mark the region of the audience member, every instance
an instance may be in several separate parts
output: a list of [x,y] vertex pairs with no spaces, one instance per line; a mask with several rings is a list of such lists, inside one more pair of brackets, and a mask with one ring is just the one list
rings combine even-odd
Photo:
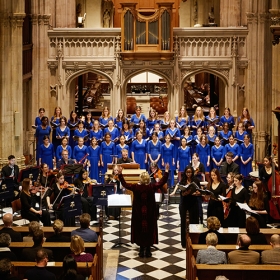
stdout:
[[9,247],[11,242],[11,237],[6,233],[1,233],[0,236],[0,260],[7,258],[11,260],[12,261],[16,261],[17,259],[16,255],[12,252],[11,251]]
[[266,250],[262,251],[261,258],[261,262],[264,264],[280,264],[280,236],[277,234],[275,234],[271,236],[270,246],[271,244],[272,248],[271,250]]
[[96,232],[89,228],[91,219],[90,215],[87,213],[85,213],[80,216],[80,228],[77,229],[72,231],[71,233],[71,237],[75,235],[79,235],[84,241],[85,242],[97,242],[98,237],[96,233]]
[[9,213],[7,213],[3,216],[3,220],[4,226],[0,231],[0,235],[2,233],[6,233],[10,235],[12,243],[13,242],[20,242],[22,241],[22,237],[20,232],[18,232],[14,231],[12,227],[13,221],[13,215]]
[[36,266],[33,268],[26,271],[24,275],[24,279],[33,280],[56,280],[56,278],[55,274],[52,273],[47,270],[46,268],[48,261],[48,255],[46,251],[46,250],[41,248],[41,249],[38,250],[35,255]]
[[77,273],[77,263],[74,258],[70,255],[68,255],[64,257],[63,264],[63,273],[59,279],[60,280],[67,280],[69,279],[74,280],[84,280],[85,278],[81,275]]
[[12,265],[10,260],[6,258],[7,259],[4,259],[0,260],[0,279],[3,280],[20,280],[16,277],[11,275],[11,271]]
[[216,249],[216,246],[218,242],[218,238],[216,234],[214,233],[208,233],[206,237],[206,241],[207,249],[201,250],[198,251],[196,259],[196,263],[207,264],[226,264],[227,260],[225,252],[220,251]]
[[218,244],[226,244],[226,240],[223,234],[221,234],[218,230],[220,229],[221,225],[221,224],[218,218],[214,216],[211,216],[207,218],[207,225],[208,231],[201,233],[199,236],[198,244],[206,244],[206,237],[208,233],[215,233],[218,239]]
[[46,239],[46,242],[70,242],[71,240],[70,236],[67,236],[62,234],[64,224],[62,220],[56,219],[53,224],[54,234]]
[[268,243],[264,234],[260,232],[260,229],[259,224],[257,219],[251,216],[246,219],[246,230],[247,234],[251,239],[251,244],[256,245],[265,245]]
[[70,248],[72,252],[71,256],[78,262],[91,262],[93,261],[93,257],[92,254],[88,253],[85,253],[84,241],[79,235],[75,235],[71,237],[71,241]]
[[[45,242],[44,233],[42,229],[40,229],[35,232],[34,231],[33,239],[34,245],[30,248],[24,248],[22,252],[22,259],[23,261],[27,261],[34,262],[34,261],[36,258],[36,254],[38,250],[42,249],[42,244]],[[53,252],[49,249],[44,249],[46,252],[48,256],[48,260],[51,261],[53,261]]]
[[260,260],[260,254],[257,252],[248,249],[251,243],[251,240],[249,236],[245,234],[241,234],[239,238],[238,243],[239,249],[232,251],[228,253],[228,263],[231,264],[258,264]]
[[34,232],[38,231],[40,228],[40,223],[36,221],[31,221],[29,224],[29,233],[28,235],[23,237],[23,242],[32,242],[33,240],[33,238]]

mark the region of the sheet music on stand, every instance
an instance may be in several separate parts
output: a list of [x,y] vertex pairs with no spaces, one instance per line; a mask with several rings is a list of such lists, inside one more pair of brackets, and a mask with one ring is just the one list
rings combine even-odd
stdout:
[[122,207],[131,207],[132,205],[131,197],[130,195],[122,194],[111,194],[107,196],[108,198],[108,207],[115,207],[113,206]]

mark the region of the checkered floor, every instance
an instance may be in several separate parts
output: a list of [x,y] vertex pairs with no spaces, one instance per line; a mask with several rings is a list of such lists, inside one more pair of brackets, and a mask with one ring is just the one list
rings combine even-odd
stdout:
[[[123,245],[112,250],[119,250],[119,258],[116,279],[121,280],[133,279],[134,280],[145,280],[156,279],[169,280],[184,279],[185,277],[185,269],[186,265],[185,260],[185,249],[182,248],[180,242],[180,220],[178,204],[172,204],[170,205],[163,205],[160,209],[160,217],[158,221],[159,243],[155,245],[158,249],[152,249],[152,257],[148,258],[140,258],[138,255],[139,247],[135,244],[130,244],[131,210],[122,210],[121,217],[121,240],[119,240],[119,221],[113,220],[109,220],[107,224],[104,225],[104,241],[103,245],[105,250],[111,250],[113,246],[120,241],[130,246]],[[14,221],[14,226],[28,225],[28,221],[23,220]],[[12,213],[12,208],[5,208],[0,210],[0,215],[8,212]],[[206,217],[206,211],[207,205],[204,205],[203,209],[204,215],[204,220]],[[0,219],[0,225],[3,225],[2,219]]]

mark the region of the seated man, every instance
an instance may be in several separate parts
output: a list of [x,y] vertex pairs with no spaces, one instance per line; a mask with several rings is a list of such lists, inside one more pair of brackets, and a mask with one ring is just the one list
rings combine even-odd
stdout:
[[9,247],[11,242],[11,237],[6,233],[1,233],[0,236],[0,260],[7,258],[11,260],[12,261],[16,261],[17,259],[16,255],[12,252],[11,251]]
[[233,161],[233,154],[232,152],[228,152],[225,157],[226,157],[226,161],[222,162],[220,170],[220,174],[225,176],[230,172],[234,173],[235,174],[239,174],[239,165],[234,162]]
[[67,150],[63,150],[61,154],[62,158],[58,161],[56,166],[57,168],[58,169],[62,169],[60,168],[64,165],[74,164],[75,162],[75,160],[71,159],[68,158],[68,152]]
[[35,221],[31,221],[28,226],[29,230],[29,234],[28,235],[23,237],[23,242],[31,242],[33,241],[33,237],[34,233],[40,229],[40,227],[41,227],[39,222]]
[[[25,261],[34,262],[36,258],[36,254],[38,250],[42,249],[42,245],[44,242],[44,233],[42,229],[40,229],[35,232],[34,231],[33,239],[34,245],[30,248],[24,248],[22,252],[22,260]],[[53,254],[52,250],[46,249],[44,249],[46,252],[48,256],[48,260],[51,261],[53,261]],[[39,277],[38,279],[40,279]]]
[[96,233],[96,232],[89,228],[91,219],[90,215],[87,213],[85,213],[80,216],[80,225],[81,227],[71,232],[71,237],[75,235],[79,235],[82,239],[83,237],[84,242],[97,242],[98,237]]
[[117,164],[132,163],[133,161],[132,159],[128,157],[128,150],[126,149],[122,149],[122,157],[117,159]]
[[22,237],[20,232],[18,232],[14,231],[12,227],[13,221],[13,215],[9,213],[7,213],[3,216],[3,220],[4,226],[0,231],[0,235],[2,233],[6,233],[10,235],[12,243],[13,242],[20,242],[22,241]]
[[15,193],[15,197],[17,197],[18,194],[21,189],[21,185],[20,187],[18,181],[19,172],[19,168],[16,164],[16,160],[14,155],[10,155],[8,158],[8,164],[3,167],[2,170],[3,177],[9,177],[13,178],[14,189]]
[[47,270],[46,268],[48,261],[48,255],[45,249],[39,249],[36,253],[35,258],[36,262],[36,266],[33,268],[26,271],[24,275],[24,279],[33,280],[39,280],[37,279],[44,280],[55,280],[56,278],[55,274],[52,273]]
[[228,253],[228,263],[231,264],[258,264],[260,260],[260,254],[257,252],[248,249],[251,243],[251,240],[249,236],[245,234],[241,234],[239,238],[238,243],[239,249],[232,251]]
[[261,258],[261,262],[264,264],[280,264],[280,236],[277,234],[275,234],[271,236],[271,240],[270,243],[273,249],[269,250],[262,251]]
[[217,246],[218,240],[217,235],[214,233],[208,233],[206,237],[206,241],[207,249],[198,251],[196,259],[196,263],[207,264],[226,264],[227,260],[225,252],[220,251],[216,249],[216,244]]

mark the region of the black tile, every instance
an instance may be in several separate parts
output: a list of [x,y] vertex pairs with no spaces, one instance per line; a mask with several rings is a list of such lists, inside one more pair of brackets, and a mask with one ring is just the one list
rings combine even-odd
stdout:
[[135,267],[134,268],[134,269],[144,274],[149,273],[157,269],[154,269],[156,268],[149,265],[147,263],[143,263],[145,264]]
[[165,271],[174,275],[175,274],[176,274],[186,269],[175,265],[171,265],[166,267],[161,268],[161,270]]

